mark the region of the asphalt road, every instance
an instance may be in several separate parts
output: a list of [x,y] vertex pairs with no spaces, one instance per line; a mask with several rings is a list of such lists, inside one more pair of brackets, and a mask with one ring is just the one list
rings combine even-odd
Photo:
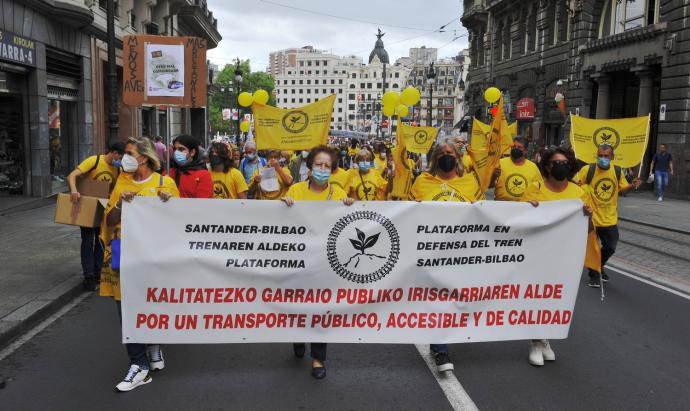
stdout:
[[[112,389],[126,371],[127,361],[117,326],[117,315],[113,301],[93,296],[85,300],[1,361],[0,372],[7,380],[6,388],[0,390],[0,410],[61,410],[65,409],[134,410],[250,409],[273,410],[451,410],[450,402],[413,345],[372,345],[334,344],[329,347],[329,376],[323,381],[313,380],[309,374],[310,360],[293,358],[290,346],[285,344],[183,345],[165,347],[166,369],[154,374],[152,383],[126,394],[117,394]],[[601,410],[624,409],[687,410],[690,406],[690,392],[687,386],[690,375],[690,300],[612,272],[612,281],[606,291],[606,302],[600,302],[600,291],[581,286],[569,339],[551,342],[558,360],[538,369],[527,363],[527,341],[452,345],[451,352],[457,378],[479,409],[547,410]]]

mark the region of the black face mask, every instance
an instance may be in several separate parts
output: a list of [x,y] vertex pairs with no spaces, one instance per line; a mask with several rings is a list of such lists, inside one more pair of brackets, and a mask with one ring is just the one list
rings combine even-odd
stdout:
[[456,164],[456,158],[451,155],[446,154],[441,156],[438,160],[438,164],[440,169],[445,172],[449,172],[455,168]]
[[513,147],[511,150],[510,154],[511,158],[515,160],[520,159],[523,155],[524,154],[522,150],[516,147]]
[[551,174],[557,181],[562,181],[567,179],[571,171],[570,166],[567,162],[562,163],[558,162],[553,162],[551,169]]
[[223,164],[223,159],[220,157],[216,155],[211,155],[210,158],[210,163],[212,167],[214,167]]

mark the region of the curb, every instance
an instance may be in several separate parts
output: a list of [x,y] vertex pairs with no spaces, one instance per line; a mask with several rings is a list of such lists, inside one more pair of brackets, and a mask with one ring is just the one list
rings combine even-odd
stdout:
[[619,220],[641,225],[662,230],[667,231],[673,232],[686,235],[690,235],[690,231],[687,231],[682,229],[672,228],[660,225],[642,221],[631,219],[632,218],[623,217],[619,215]]
[[48,317],[53,314],[69,302],[84,292],[82,288],[83,277],[80,275],[74,275],[51,289],[37,296],[36,298],[0,319],[0,350],[11,344],[15,339],[35,326]]
[[11,207],[0,210],[0,216],[4,216],[20,212],[28,211],[39,208],[55,204],[56,200],[56,195],[52,195],[52,196],[41,198]]
[[690,295],[690,290],[686,288],[680,287],[676,284],[663,278],[661,278],[639,271],[634,271],[629,268],[631,267],[626,267],[620,264],[612,263],[609,261],[606,265],[614,270],[632,275],[662,286],[682,294],[686,295]]

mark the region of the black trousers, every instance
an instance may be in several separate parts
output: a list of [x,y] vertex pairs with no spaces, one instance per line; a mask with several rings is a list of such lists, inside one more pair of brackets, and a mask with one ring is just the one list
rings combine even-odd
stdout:
[[[327,343],[311,343],[311,350],[310,354],[313,359],[323,362],[325,362],[327,353]],[[295,343],[294,346],[300,345],[304,345],[304,343]]]
[[[146,344],[134,343],[128,343],[124,344],[130,361],[130,365],[136,365],[140,366],[140,368],[148,370],[150,368],[149,361],[147,355]],[[120,326],[122,321],[121,301],[116,301],[119,319],[120,319]]]
[[[619,238],[619,231],[617,225],[606,227],[596,227],[597,236],[601,244],[601,262],[602,272],[604,266],[610,258],[615,252]],[[590,269],[589,275],[593,277],[596,273]]]

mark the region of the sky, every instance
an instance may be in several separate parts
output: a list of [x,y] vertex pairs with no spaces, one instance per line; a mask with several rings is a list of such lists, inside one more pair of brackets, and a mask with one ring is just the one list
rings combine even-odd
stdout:
[[[386,33],[382,40],[392,62],[401,57],[409,56],[409,47],[439,47],[438,58],[452,57],[467,46],[467,32],[459,21],[462,13],[462,0],[432,0],[420,1],[398,0],[249,0],[207,0],[208,7],[218,20],[218,29],[223,39],[217,48],[209,51],[208,58],[222,68],[225,64],[231,64],[235,58],[250,59],[252,71],[264,71],[267,65],[269,53],[280,49],[310,45],[318,49],[330,51],[337,55],[358,55],[366,62],[376,40],[377,27]],[[442,33],[439,29],[446,24]]]

